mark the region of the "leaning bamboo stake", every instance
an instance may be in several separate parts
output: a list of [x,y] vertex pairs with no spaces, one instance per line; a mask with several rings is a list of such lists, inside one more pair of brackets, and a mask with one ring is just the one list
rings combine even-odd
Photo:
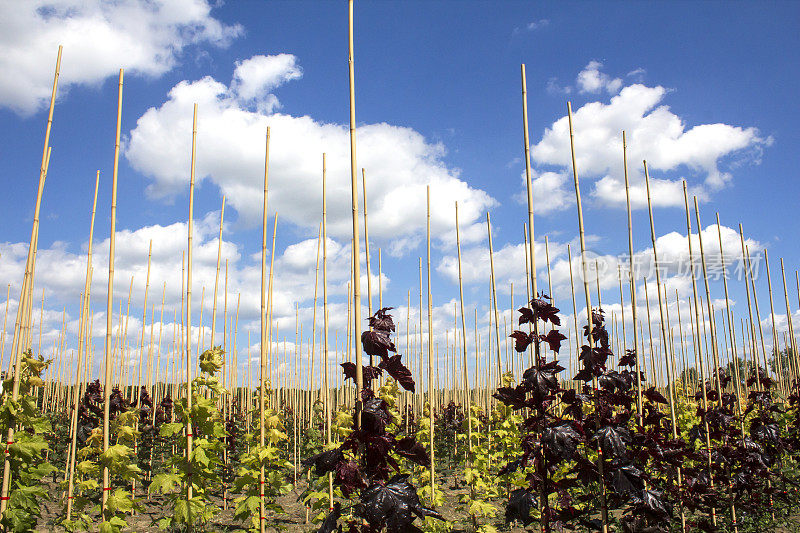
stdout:
[[[365,169],[362,167],[362,182],[363,200],[364,208],[363,206],[365,245],[365,264],[367,272],[366,279],[367,279],[368,299],[368,312],[371,317],[373,313],[372,304],[371,275],[370,258],[368,226],[367,201],[366,182]],[[370,366],[373,366],[373,356],[370,354]]]
[[492,303],[494,311],[494,321],[496,344],[497,366],[497,377],[499,381],[502,372],[501,367],[501,360],[499,336],[499,319],[494,268],[492,238],[490,216],[488,211],[486,217],[487,226],[489,250]]
[[[19,381],[21,365],[21,350],[18,348],[26,330],[22,326],[21,320],[24,316],[26,304],[29,300],[25,296],[32,287],[32,270],[35,265],[35,248],[38,237],[39,216],[44,183],[48,165],[50,151],[49,140],[60,69],[62,47],[59,46],[44,142],[37,194],[30,243],[26,261],[26,265],[17,312],[17,321],[20,325],[18,338],[15,333],[15,338],[12,342],[12,351],[10,355],[9,368],[11,367],[11,362],[15,360],[14,371],[14,379],[12,391],[12,400],[17,401],[19,392]],[[9,453],[5,453],[2,489],[0,501],[0,514],[4,513],[7,507],[8,495],[10,488],[10,458]],[[8,428],[5,451],[8,452],[8,446],[13,442],[14,428]]]
[[427,228],[427,288],[428,340],[428,398],[430,433],[429,438],[430,460],[430,479],[431,505],[435,504],[435,483],[434,479],[435,471],[434,460],[435,462],[434,437],[434,398],[433,349],[432,314],[431,267],[431,258],[430,215],[430,185],[426,186],[427,210],[426,224]]
[[[349,72],[349,96],[350,130],[351,189],[353,234],[352,245],[353,267],[353,307],[352,311],[353,315],[352,326],[357,336],[361,323],[360,256],[360,244],[358,222],[358,203],[357,180],[356,145],[355,93],[354,80],[354,50],[353,27],[353,0],[348,0],[348,36],[349,54],[348,58]],[[358,430],[361,426],[361,412],[362,408],[361,391],[363,387],[362,351],[360,337],[356,337],[354,344],[354,352],[356,367],[356,393],[355,398],[356,426]]]
[[[698,295],[693,255],[691,221],[690,216],[686,181],[684,180],[682,184],[684,197],[685,211],[687,230],[687,238],[689,254],[689,263],[692,282],[692,287],[694,303],[694,319],[692,323],[696,325],[695,332],[693,335],[693,344],[697,366],[699,371],[699,380],[701,384],[703,403],[703,409],[708,410],[708,404],[705,371],[703,363],[703,349],[701,341],[701,329],[699,296]],[[706,447],[708,454],[708,467],[710,486],[714,487],[714,479],[711,470],[711,445],[707,421],[705,424]],[[711,513],[712,523],[716,526],[716,510],[712,506]],[[692,306],[690,300],[690,320],[692,317],[691,311]],[[700,227],[697,232],[701,232]]]
[[[143,315],[140,343],[138,373],[138,382],[136,394],[136,405],[137,411],[141,406],[141,370],[142,356],[144,348],[144,340],[146,319],[147,303],[147,299],[149,290],[150,274],[152,251],[152,238],[149,243],[148,260],[147,265],[146,282],[143,307]],[[134,443],[134,449],[136,449],[137,440],[135,438]],[[135,487],[135,480],[132,485]],[[136,425],[138,429],[138,419]]]
[[[112,382],[112,349],[111,342],[112,328],[114,267],[115,249],[116,214],[118,170],[120,139],[123,81],[124,72],[120,68],[119,77],[117,111],[116,134],[112,180],[111,228],[110,233],[109,264],[106,316],[105,365],[104,394],[103,433],[103,453],[107,452],[110,442],[110,397]],[[108,467],[104,465],[103,472],[102,499],[102,509],[104,518],[108,518],[106,505],[111,488],[110,483],[110,473]]]
[[[588,326],[590,333],[593,327],[591,297],[588,282],[586,259],[585,235],[581,200],[574,145],[574,136],[572,118],[571,102],[567,103],[571,156],[579,227],[579,238],[581,250],[581,257]],[[603,533],[608,533],[608,513],[605,488],[604,483],[601,483],[600,495],[601,501],[601,516]],[[600,479],[604,479],[604,473],[602,449],[598,447],[598,470]],[[594,350],[594,339],[592,333],[587,336],[590,349]],[[593,388],[597,391],[597,380],[593,377]]]
[[[765,268],[767,274],[768,290],[770,308],[771,330],[773,340],[772,345],[773,356],[777,364],[777,372],[782,373],[781,359],[778,348],[778,338],[775,326],[775,319],[773,299],[771,277],[769,266],[767,250],[764,250]],[[779,374],[779,390],[783,388],[785,382]]]
[[[734,367],[736,374],[736,381],[737,391],[740,385],[738,361],[738,357],[735,346],[736,346],[734,330],[733,314],[732,314],[728,289],[727,277],[720,222],[719,213],[716,213],[717,233],[720,252],[720,259],[722,270],[722,276],[726,307],[726,312],[728,323],[728,330],[734,358]],[[737,392],[738,405],[741,413],[741,393]]]
[[[314,376],[316,368],[315,364],[316,346],[316,324],[317,302],[319,274],[320,252],[322,236],[322,224],[321,222],[318,237],[315,272],[314,296],[313,303],[312,326],[312,339],[311,366],[309,370],[309,407],[311,410],[308,417],[308,427],[311,427],[313,420],[314,393],[315,387]],[[325,165],[324,158],[326,154],[323,154],[323,168]]]
[[465,413],[467,418],[468,436],[468,451],[471,462],[472,446],[472,427],[470,410],[472,405],[466,395],[469,387],[468,382],[466,332],[464,306],[463,285],[459,223],[458,218],[458,203],[456,200],[455,205],[456,239],[457,249],[459,288],[461,317],[462,339],[463,361],[463,373],[465,400]]
[[3,365],[4,351],[6,336],[6,332],[10,294],[11,283],[8,283],[5,310],[4,316],[2,336],[0,338],[0,369]]
[[[745,276],[744,277],[747,300],[748,313],[751,333],[750,337],[751,341],[752,356],[757,387],[761,389],[760,378],[760,373],[758,370],[759,364],[757,354],[757,346],[754,328],[753,326],[754,322],[751,304],[750,291],[750,277],[748,256],[746,249],[742,225],[740,222],[739,230],[742,254],[742,263]],[[758,320],[760,324],[760,318]]]
[[70,521],[71,515],[74,485],[74,473],[76,454],[77,422],[77,415],[81,392],[83,365],[84,338],[87,326],[91,283],[93,236],[100,173],[98,169],[96,176],[96,182],[90,226],[90,231],[87,254],[87,263],[84,288],[84,296],[81,306],[81,318],[79,326],[78,353],[78,362],[76,372],[76,378],[71,421],[71,440],[68,464],[69,473],[68,477],[67,506],[66,519]]
[[[649,175],[646,161],[643,162],[645,178],[650,226],[656,277],[662,344],[664,352],[667,387],[673,438],[677,440],[677,427],[674,402],[674,384],[672,378],[671,366],[668,359],[668,337],[663,309],[660,272],[658,261],[658,257],[650,191],[649,184]],[[686,528],[684,511],[681,508],[681,517],[682,529],[684,532]],[[680,468],[678,470],[678,484],[682,486],[682,476]]]
[[719,374],[720,367],[717,340],[717,335],[712,317],[712,303],[708,278],[702,235],[702,228],[700,220],[698,200],[696,196],[693,198],[695,210],[701,259],[702,270],[706,294],[707,311],[709,316],[709,321],[713,361],[715,369],[715,377],[718,396],[721,400],[722,389]]
[[796,345],[793,326],[792,314],[788,296],[783,258],[780,259],[781,270],[786,308],[787,319],[790,341],[794,358],[795,372],[800,371],[800,364],[798,361],[798,355],[796,349]]
[[223,194],[220,216],[220,220],[218,240],[218,249],[216,265],[216,269],[212,309],[211,332],[210,345],[213,350],[214,347],[216,324],[216,318],[217,300],[220,266],[222,243],[222,237],[225,203],[225,197]]
[[[260,367],[259,390],[259,443],[262,448],[265,444],[264,412],[265,406],[265,377],[264,372],[267,365],[267,337],[266,333],[267,327],[266,282],[267,284],[266,271],[267,218],[268,208],[268,180],[270,128],[267,126],[266,137],[262,222],[261,278],[260,307]],[[264,493],[265,473],[262,464],[259,475],[259,516],[260,532],[265,533],[265,497]],[[270,269],[270,284],[272,273]]]
[[[522,99],[523,129],[523,135],[525,159],[526,183],[528,214],[528,251],[530,262],[530,284],[531,290],[530,295],[533,299],[538,297],[537,288],[535,250],[534,231],[533,190],[531,175],[529,130],[528,123],[526,77],[525,64],[521,64]],[[533,342],[534,352],[537,364],[540,351],[539,342]],[[533,330],[538,340],[538,324],[535,319],[533,322]]]
[[[623,165],[625,186],[628,229],[629,259],[629,282],[630,288],[633,331],[633,341],[634,351],[638,350],[639,341],[638,337],[637,320],[637,304],[633,241],[632,217],[629,181],[627,165],[627,148],[625,131],[622,132],[623,146]],[[637,397],[637,414],[640,425],[642,422],[642,403],[641,386],[640,357],[636,357],[636,375]]]
[[[190,413],[192,409],[191,381],[192,377],[191,330],[191,306],[192,284],[193,249],[192,243],[193,235],[193,219],[194,197],[196,152],[197,120],[197,104],[195,102],[193,110],[192,140],[190,174],[189,211],[187,232],[188,238],[186,261],[186,291],[185,350],[185,370],[187,409]],[[186,427],[186,456],[187,460],[192,457],[193,433],[191,417],[188,417]],[[189,481],[186,485],[186,493],[187,501],[191,501],[193,494],[193,489],[191,461],[189,461],[187,471]],[[187,523],[192,524],[191,508],[189,507]]]
[[[328,330],[329,322],[327,284],[327,202],[326,179],[326,154],[323,153],[322,196],[322,223],[323,271],[323,344],[322,348],[323,360],[323,375],[325,427],[327,446],[331,445],[331,434],[332,408],[329,389],[329,353]],[[333,475],[329,471],[328,478],[328,486],[329,510],[333,510]]]
[[755,308],[756,322],[758,325],[758,331],[762,356],[764,364],[764,370],[767,376],[769,374],[769,366],[766,354],[763,337],[763,330],[761,322],[760,314],[757,296],[755,288],[754,279],[752,275],[752,271],[749,245],[746,249],[747,268],[750,272],[750,282],[753,295],[753,303]]

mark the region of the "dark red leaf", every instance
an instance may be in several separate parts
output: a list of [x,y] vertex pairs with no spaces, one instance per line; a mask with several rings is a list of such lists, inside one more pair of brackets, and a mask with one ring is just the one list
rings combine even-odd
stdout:
[[390,357],[383,357],[377,368],[383,369],[405,389],[413,393],[415,390],[415,384],[411,373],[408,369],[401,361],[401,354],[396,354]]
[[372,330],[368,331],[364,331],[361,336],[361,339],[364,351],[369,355],[384,357],[388,356],[388,351],[396,352],[395,347],[389,336],[389,332],[381,330]]
[[533,341],[535,337],[535,333],[530,333],[530,334],[517,330],[508,336],[515,340],[515,350],[521,353],[526,351],[528,347]]
[[395,452],[399,455],[415,463],[428,468],[430,461],[430,457],[422,444],[416,440],[415,436],[408,436],[396,441],[395,448]]
[[395,326],[392,317],[386,312],[394,308],[392,306],[379,309],[372,317],[369,317],[369,325],[371,329],[389,332],[395,332]]
[[568,338],[562,334],[558,330],[553,329],[546,335],[540,335],[540,339],[545,342],[547,342],[550,348],[553,352],[558,353],[561,345],[562,341]]

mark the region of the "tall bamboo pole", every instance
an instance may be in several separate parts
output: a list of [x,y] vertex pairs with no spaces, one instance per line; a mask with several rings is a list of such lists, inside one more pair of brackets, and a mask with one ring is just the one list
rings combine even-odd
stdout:
[[[572,166],[574,185],[575,189],[579,228],[579,238],[581,250],[581,258],[586,306],[588,329],[591,332],[593,328],[591,297],[588,282],[586,259],[585,233],[584,226],[579,182],[576,164],[576,159],[574,145],[574,135],[572,119],[571,101],[567,105]],[[608,514],[605,487],[603,482],[601,483],[600,495],[602,528],[603,533],[608,533]],[[604,478],[604,471],[602,449],[598,447],[598,466],[599,476],[601,480]],[[594,339],[591,333],[588,335],[588,341],[590,349],[594,350]],[[593,388],[597,390],[597,380],[593,377]]]
[[[366,182],[365,169],[362,167],[362,179],[364,224],[365,246],[365,264],[367,273],[366,277],[367,281],[368,297],[368,312],[371,317],[373,313],[372,304],[371,277],[370,255],[369,244],[368,223],[367,204],[367,199]],[[370,354],[370,366],[373,366],[373,356]]]
[[[104,396],[103,433],[103,453],[108,451],[110,440],[110,397],[112,385],[112,349],[111,342],[112,328],[114,268],[115,248],[116,213],[118,170],[120,139],[123,81],[123,69],[119,69],[118,94],[116,132],[113,167],[112,183],[111,226],[110,233],[109,266],[107,297],[106,320],[105,363]],[[108,520],[106,504],[111,486],[108,466],[103,467],[102,507],[104,518]]]
[[471,403],[466,395],[469,388],[468,380],[467,359],[467,342],[465,321],[464,302],[462,274],[461,249],[460,242],[460,234],[458,216],[458,203],[456,200],[455,205],[455,213],[456,235],[458,267],[460,303],[461,318],[462,338],[463,364],[463,374],[465,397],[465,413],[467,418],[468,436],[468,450],[471,459],[472,447]]
[[348,0],[348,34],[349,54],[348,58],[349,72],[350,135],[351,187],[353,235],[352,245],[353,267],[353,318],[352,325],[357,336],[354,343],[354,352],[356,367],[356,393],[355,398],[356,428],[361,428],[361,414],[362,406],[361,391],[363,387],[362,348],[358,332],[361,325],[360,255],[360,244],[358,222],[357,164],[356,159],[356,128],[355,105],[354,68],[353,9],[353,0]]
[[[624,130],[622,133],[623,145],[623,165],[625,186],[628,229],[629,259],[629,280],[631,299],[631,303],[633,326],[633,336],[634,350],[638,350],[639,342],[637,325],[637,304],[633,241],[632,216],[629,182],[627,164],[627,153],[626,134]],[[640,357],[636,356],[636,363],[637,408],[637,414],[639,419],[639,423],[642,424],[642,405],[641,386]]]
[[429,438],[430,460],[430,477],[431,505],[434,505],[435,499],[435,483],[434,478],[435,472],[434,459],[434,398],[433,349],[432,312],[431,266],[430,203],[430,186],[426,186],[427,210],[426,224],[427,230],[427,283],[428,347],[428,393],[429,413],[430,433]]
[[502,373],[501,366],[501,360],[499,334],[499,315],[497,303],[496,285],[495,280],[493,254],[493,250],[490,215],[487,211],[486,217],[489,249],[491,286],[492,304],[494,311],[494,320],[496,344],[497,366],[497,378],[500,379]]
[[[310,428],[312,424],[313,415],[314,393],[315,387],[314,376],[316,369],[316,363],[315,359],[316,351],[316,324],[317,304],[319,273],[320,255],[322,235],[322,223],[320,223],[318,238],[316,258],[314,293],[312,319],[312,335],[311,358],[311,366],[309,370],[309,407],[308,426]],[[323,167],[326,165],[323,160]],[[324,160],[325,154],[322,155]]]
[[6,336],[6,328],[7,324],[8,312],[10,297],[10,293],[11,283],[8,283],[7,289],[7,293],[5,309],[2,335],[0,338],[0,370],[3,365],[4,351]]
[[87,263],[84,288],[84,297],[82,302],[81,317],[79,326],[78,353],[78,365],[76,371],[76,379],[73,403],[73,410],[71,420],[71,436],[70,455],[68,461],[69,475],[67,497],[67,521],[71,517],[74,483],[74,475],[77,429],[77,414],[81,391],[83,364],[84,359],[83,355],[85,347],[84,340],[88,319],[87,315],[89,310],[88,306],[90,297],[92,262],[93,234],[100,174],[99,169],[96,174],[96,180],[90,226],[90,230],[87,253]]
[[[533,189],[531,176],[530,149],[527,102],[526,75],[526,69],[525,64],[521,64],[522,99],[523,129],[523,136],[525,160],[526,185],[528,213],[528,252],[530,260],[530,274],[531,298],[538,298],[535,251],[534,230]],[[537,365],[538,361],[540,348],[538,341],[533,343]],[[533,321],[533,329],[538,339],[538,324],[536,320]]]
[[223,223],[225,206],[225,197],[223,194],[220,216],[220,221],[218,239],[218,249],[216,267],[213,302],[212,309],[211,332],[210,345],[213,350],[214,347],[216,324],[216,315],[217,303],[218,287],[220,267],[222,240]]
[[[667,325],[664,318],[664,314],[661,289],[661,279],[659,266],[653,215],[649,183],[649,174],[646,161],[643,162],[644,169],[650,224],[651,241],[653,246],[653,254],[656,276],[662,345],[665,358],[668,357],[669,348],[667,344],[668,342]],[[674,385],[672,377],[672,370],[669,361],[665,360],[666,377],[671,421],[672,425],[673,438],[677,439],[677,427],[674,402]],[[682,482],[680,468],[678,474],[678,480],[679,486]],[[682,527],[685,531],[685,517],[682,513]]]
[[[261,273],[260,312],[260,367],[259,390],[259,443],[262,448],[265,444],[264,412],[265,404],[265,375],[267,352],[267,326],[266,285],[267,281],[266,274],[267,217],[268,213],[268,180],[270,128],[267,126],[266,137],[263,197],[262,228]],[[262,464],[259,475],[259,527],[261,533],[265,533],[265,497],[264,493],[265,473]]]
[[[48,165],[50,151],[49,140],[60,69],[62,47],[59,46],[52,89],[39,176],[39,180],[30,242],[17,313],[17,322],[19,326],[19,336],[16,335],[12,342],[12,351],[10,355],[9,368],[14,360],[14,381],[12,391],[12,399],[16,402],[19,392],[19,383],[21,363],[21,339],[25,337],[25,329],[21,321],[25,315],[26,302],[30,299],[25,297],[32,288],[32,271],[35,265],[35,250],[38,237],[39,216],[44,183]],[[0,514],[4,513],[7,507],[8,495],[10,488],[10,458],[9,453],[4,453],[4,468],[2,490],[0,500]],[[13,441],[14,430],[11,426],[8,430],[5,450],[8,451],[8,447]]]
[[[326,178],[326,154],[323,153],[322,196],[322,229],[323,263],[323,355],[323,382],[325,398],[324,404],[326,441],[327,445],[331,446],[331,432],[332,410],[329,389],[329,358],[328,335],[329,318],[328,311],[327,278],[327,201]],[[328,473],[328,486],[329,510],[333,510],[333,477],[331,472]]]
[[708,278],[702,235],[702,228],[700,220],[698,200],[696,196],[693,198],[697,223],[702,269],[706,294],[706,300],[711,338],[711,342],[713,361],[715,369],[715,377],[718,396],[721,400],[722,389],[719,374],[720,367],[717,340],[717,335],[715,329],[714,321],[712,318],[712,303]]
[[[191,381],[192,377],[191,330],[192,325],[191,316],[193,249],[192,241],[193,237],[193,219],[196,153],[197,119],[197,105],[195,102],[193,109],[192,143],[190,173],[189,210],[187,229],[188,239],[186,259],[187,263],[186,282],[185,358],[185,368],[187,408],[191,413],[192,405]],[[193,494],[193,486],[191,462],[193,441],[192,417],[188,417],[186,427],[186,457],[188,462],[186,492],[187,501],[191,501]],[[188,520],[190,531],[193,520],[191,514],[191,506],[188,506],[189,512]]]

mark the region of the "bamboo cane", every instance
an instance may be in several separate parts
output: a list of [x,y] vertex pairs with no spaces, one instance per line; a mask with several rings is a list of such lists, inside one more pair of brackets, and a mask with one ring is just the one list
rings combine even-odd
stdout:
[[[314,401],[313,394],[315,389],[314,376],[315,369],[316,339],[316,317],[317,305],[318,285],[321,241],[322,239],[322,222],[318,234],[318,241],[316,259],[314,293],[312,323],[312,340],[311,363],[309,374],[309,399],[312,410]],[[312,422],[312,417],[310,412],[308,419],[308,426],[310,429]],[[323,160],[323,167],[326,165]],[[326,156],[323,153],[323,159]]]
[[786,308],[787,319],[790,341],[792,348],[795,367],[795,372],[800,371],[800,362],[798,362],[798,357],[793,327],[792,314],[788,296],[783,258],[780,259],[780,260],[785,302]]
[[[187,267],[186,276],[185,363],[187,409],[190,413],[192,409],[192,403],[191,381],[192,377],[191,328],[191,314],[192,276],[193,256],[193,220],[196,150],[197,124],[197,106],[195,102],[193,109],[192,141],[190,175],[189,210],[187,233],[188,237],[186,260]],[[191,417],[188,417],[186,427],[186,446],[187,470],[186,496],[187,501],[191,501],[193,494],[193,486],[191,461],[193,444],[193,430]],[[188,523],[191,532],[193,520],[191,513],[191,507],[188,506]]]
[[[323,265],[323,344],[322,348],[323,354],[323,370],[324,404],[326,444],[331,446],[331,433],[332,411],[329,388],[329,344],[328,337],[329,317],[327,285],[327,200],[326,177],[326,154],[323,153],[322,194],[322,229]],[[328,478],[328,493],[329,511],[333,509],[333,475],[329,471]]]
[[[531,176],[530,149],[527,104],[526,73],[526,68],[524,62],[521,66],[522,100],[523,128],[523,136],[525,160],[526,185],[528,213],[528,252],[530,260],[530,282],[531,290],[530,294],[532,298],[538,298],[535,251],[534,230],[533,191]],[[540,348],[538,341],[533,343],[537,365],[538,361]],[[538,340],[538,324],[535,319],[533,322],[533,330]]]
[[709,315],[709,322],[711,338],[712,353],[715,370],[715,377],[718,396],[721,400],[722,389],[719,374],[719,359],[717,343],[716,341],[717,337],[711,317],[712,313],[711,308],[711,297],[706,265],[702,234],[702,228],[699,215],[699,209],[697,197],[693,197],[697,226],[703,276],[706,294],[707,311]]
[[70,520],[73,500],[74,480],[74,473],[76,453],[77,421],[77,415],[82,383],[81,377],[83,364],[84,337],[86,333],[86,326],[91,284],[93,236],[100,173],[98,169],[96,176],[96,181],[90,225],[90,230],[87,253],[87,263],[84,288],[84,297],[81,303],[81,318],[79,326],[78,353],[78,364],[76,372],[76,379],[71,422],[71,442],[68,463],[69,477],[68,482],[66,519]]
[[[144,340],[146,319],[147,303],[147,299],[149,290],[150,272],[152,252],[152,238],[149,243],[148,260],[147,266],[146,281],[143,308],[142,328],[140,342],[139,358],[138,377],[138,382],[136,394],[136,408],[138,411],[141,407],[141,368],[142,356],[144,348]],[[134,448],[136,448],[136,440],[134,440]],[[138,429],[138,419],[136,425]],[[135,488],[135,480],[133,485]]]
[[770,308],[771,330],[773,340],[772,345],[773,356],[776,362],[776,368],[779,373],[779,389],[783,389],[784,381],[781,375],[782,373],[781,360],[778,348],[778,339],[775,326],[775,320],[773,300],[771,278],[767,251],[765,248],[764,252],[765,264],[765,268],[767,275],[768,289]]
[[[349,0],[348,36],[349,52],[348,62],[349,66],[350,140],[351,178],[352,217],[353,231],[352,247],[353,263],[353,319],[352,324],[355,332],[358,333],[361,323],[360,257],[360,244],[358,222],[357,164],[356,163],[356,132],[354,70],[353,7],[353,0]],[[361,429],[361,412],[362,408],[361,391],[363,387],[362,348],[360,340],[358,337],[354,343],[354,353],[356,365],[356,394],[355,398],[356,428]]]
[[499,379],[502,372],[501,369],[501,361],[499,335],[499,315],[498,310],[495,277],[494,270],[493,251],[491,225],[489,212],[486,216],[488,237],[490,265],[491,289],[492,300],[491,301],[494,311],[494,320],[496,344],[497,366],[497,378]]
[[[30,307],[33,279],[33,271],[35,267],[35,257],[38,235],[39,215],[44,184],[51,152],[48,143],[58,78],[60,69],[61,47],[59,47],[56,70],[45,137],[43,164],[40,170],[40,176],[32,230],[25,271],[17,312],[17,317],[9,362],[7,377],[11,372],[12,364],[14,369],[12,391],[12,401],[18,400],[22,353],[25,343],[28,327],[24,321],[28,314],[26,308]],[[6,509],[10,487],[10,463],[9,446],[13,444],[14,428],[9,426],[7,435],[5,452],[3,481],[0,502],[0,514],[4,513]]]
[[[112,381],[112,354],[111,347],[112,311],[114,273],[116,218],[116,210],[118,170],[118,163],[120,139],[123,80],[124,71],[120,68],[119,77],[117,111],[116,134],[112,180],[111,228],[110,233],[109,264],[108,285],[107,290],[105,364],[103,429],[103,454],[108,451],[110,440],[110,397]],[[108,466],[103,466],[102,508],[104,519],[108,519],[106,504],[111,486]]]
[[[574,145],[574,135],[572,121],[571,101],[567,105],[572,165],[578,215],[579,231],[579,237],[581,249],[581,258],[586,304],[587,320],[589,331],[591,332],[593,328],[591,297],[588,285],[588,276],[587,276],[585,235],[581,200]],[[602,529],[603,533],[608,533],[608,513],[605,488],[604,483],[601,483],[600,497],[601,501],[601,511]],[[600,480],[604,479],[604,469],[603,464],[602,449],[598,447],[598,469]],[[594,339],[592,334],[590,333],[588,339],[590,349],[594,350]],[[593,377],[593,388],[597,391],[597,380]]]
[[465,399],[468,434],[468,451],[471,462],[472,446],[472,428],[470,408],[471,404],[466,396],[468,388],[467,353],[465,320],[462,269],[461,257],[460,234],[458,218],[458,203],[456,200],[455,205],[456,239],[457,249],[458,271],[462,335],[463,367],[463,374],[465,395]]
[[[649,184],[649,175],[646,161],[643,162],[646,186],[652,245],[655,267],[659,309],[661,332],[664,353],[666,358],[668,351],[668,339],[662,301],[661,286],[661,281],[657,250],[651,199]],[[673,438],[677,439],[677,427],[674,403],[674,385],[669,361],[665,361],[666,377]],[[682,520],[682,530],[685,530],[685,517],[682,510],[681,522]],[[678,484],[682,485],[682,476],[679,468],[678,473]]]
[[[260,311],[260,366],[259,389],[259,443],[262,448],[265,444],[264,412],[265,404],[265,375],[267,352],[266,320],[267,316],[266,295],[266,256],[267,234],[268,192],[269,150],[270,130],[267,126],[266,137],[262,222],[261,276]],[[260,532],[265,533],[265,497],[264,493],[265,473],[262,464],[259,475],[259,524]]]
[[[364,212],[365,258],[366,259],[365,263],[367,272],[366,276],[368,293],[368,312],[371,317],[373,313],[372,304],[371,277],[370,255],[369,246],[368,225],[367,204],[366,179],[364,168],[362,168],[362,186],[363,194]],[[373,366],[374,363],[372,354],[370,357],[370,366]]]
[[210,345],[212,349],[215,347],[214,340],[215,342],[216,318],[217,300],[219,276],[221,255],[223,223],[225,206],[225,197],[223,194],[220,216],[220,221],[218,239],[218,251],[217,255],[215,279],[212,312]]
[[[739,230],[742,254],[742,262],[747,300],[748,308],[749,323],[753,325],[753,319],[750,295],[750,288],[747,257],[744,241],[742,224],[739,224]],[[758,359],[756,355],[756,343],[755,334],[751,326],[750,331],[751,331],[750,340],[756,380],[756,384],[759,389],[761,388],[760,379],[760,372],[758,372]]]
[[432,302],[431,279],[430,271],[431,259],[430,243],[431,245],[430,226],[430,185],[426,186],[427,210],[427,215],[426,219],[427,231],[427,281],[428,345],[428,393],[429,413],[430,433],[429,437],[430,457],[430,477],[431,505],[435,505],[435,483],[434,478],[435,474],[434,425],[434,393],[433,359]]
[[[636,284],[633,245],[633,240],[632,217],[629,182],[627,164],[627,151],[626,134],[624,130],[622,133],[623,147],[623,165],[625,186],[628,230],[629,258],[629,280],[631,299],[631,307],[633,326],[633,340],[634,350],[638,349],[639,341],[637,333],[637,307]],[[640,426],[642,423],[642,409],[641,380],[640,357],[636,356],[637,414]]]
[[738,357],[735,346],[736,346],[734,331],[733,313],[731,309],[728,288],[726,267],[721,232],[719,213],[716,213],[717,232],[720,251],[720,259],[722,270],[722,276],[726,307],[726,311],[728,322],[730,340],[734,358],[734,366],[737,389],[737,404],[741,414],[742,402],[741,394],[738,390],[741,383],[739,373]]
[[10,294],[11,283],[8,283],[5,310],[4,316],[2,336],[0,338],[0,368],[1,370],[4,357],[4,351],[6,336],[6,332]]

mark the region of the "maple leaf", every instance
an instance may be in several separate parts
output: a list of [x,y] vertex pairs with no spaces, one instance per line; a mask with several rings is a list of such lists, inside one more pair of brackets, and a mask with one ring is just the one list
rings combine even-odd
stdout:
[[562,341],[568,338],[553,328],[547,335],[540,335],[539,337],[541,341],[547,342],[550,348],[553,352],[558,353],[561,345]]
[[408,369],[401,361],[401,354],[396,354],[390,357],[383,357],[378,366],[379,369],[383,369],[405,389],[412,392],[415,392],[415,383],[412,374]]
[[399,455],[408,459],[417,464],[424,466],[429,466],[430,458],[424,446],[413,436],[407,436],[395,442],[395,452]]
[[388,331],[378,330],[363,331],[361,337],[362,345],[365,352],[369,355],[384,357],[388,356],[388,352],[396,352],[395,346],[391,340]]
[[388,332],[395,332],[395,326],[392,317],[386,312],[394,308],[392,307],[384,307],[375,312],[373,316],[369,317],[369,327],[373,329]]
[[559,462],[565,460],[569,460],[574,456],[578,444],[582,439],[571,423],[563,423],[556,426],[552,426],[546,429],[542,434],[541,441],[550,459]]
[[312,465],[315,469],[315,475],[321,476],[331,471],[333,471],[340,462],[344,461],[344,456],[340,448],[329,450],[317,454],[303,460],[302,465],[306,467],[311,467]]
[[521,353],[526,351],[528,347],[533,341],[535,337],[535,333],[527,333],[517,330],[515,330],[509,337],[515,339],[515,350]]
[[517,521],[521,522],[524,526],[527,526],[536,520],[530,516],[531,510],[537,506],[537,500],[534,495],[524,488],[520,488],[513,491],[510,495],[505,514],[506,523]]

